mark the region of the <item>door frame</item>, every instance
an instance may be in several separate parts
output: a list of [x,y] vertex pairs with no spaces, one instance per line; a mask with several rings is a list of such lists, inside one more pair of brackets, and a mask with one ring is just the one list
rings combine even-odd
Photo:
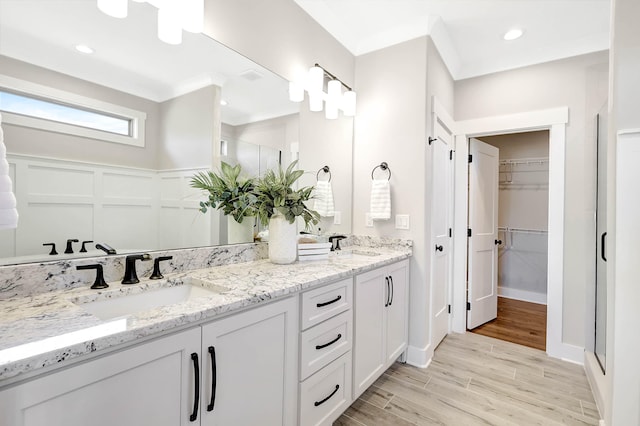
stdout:
[[563,317],[564,227],[565,171],[566,126],[569,118],[569,107],[561,107],[549,109],[460,121],[456,122],[455,149],[455,176],[454,229],[458,231],[454,235],[454,251],[453,255],[454,269],[453,285],[452,326],[453,331],[461,333],[466,331],[467,229],[468,199],[467,185],[468,179],[468,138],[499,134],[517,133],[529,131],[549,130],[549,203],[548,226],[547,316],[547,353],[553,357],[566,359],[579,363],[584,363],[584,348],[562,342]]

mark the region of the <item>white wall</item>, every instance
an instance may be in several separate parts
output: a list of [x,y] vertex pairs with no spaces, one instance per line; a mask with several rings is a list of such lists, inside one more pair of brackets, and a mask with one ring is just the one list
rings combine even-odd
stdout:
[[[356,90],[358,94],[358,112],[355,120],[353,164],[354,182],[353,232],[357,234],[387,236],[412,239],[414,243],[414,256],[411,263],[410,308],[410,362],[420,364],[429,358],[433,350],[430,345],[429,254],[426,248],[428,243],[430,224],[430,152],[426,140],[431,131],[431,96],[436,95],[449,110],[453,111],[453,82],[429,38],[423,37],[356,57]],[[372,169],[383,161],[387,161],[391,171],[392,220],[375,222],[373,228],[366,227],[365,216],[369,210]],[[410,218],[410,230],[395,230],[395,214],[408,214]]]
[[158,150],[157,168],[163,170],[190,168],[208,168],[212,166],[214,146],[217,146],[214,137],[214,133],[218,123],[214,123],[214,116],[219,113],[220,87],[211,85],[166,101],[160,104],[160,134]]
[[593,213],[595,206],[595,169],[594,165],[595,141],[595,114],[605,101],[603,93],[599,95],[597,87],[588,85],[594,81],[601,81],[607,76],[602,70],[607,67],[608,57],[606,51],[460,81],[455,83],[455,120],[462,120],[531,111],[565,106],[569,106],[569,122],[566,129],[565,224],[563,342],[580,347],[585,345],[585,324],[593,309],[586,307],[586,295],[594,286],[594,274],[584,267],[593,264],[595,241]]

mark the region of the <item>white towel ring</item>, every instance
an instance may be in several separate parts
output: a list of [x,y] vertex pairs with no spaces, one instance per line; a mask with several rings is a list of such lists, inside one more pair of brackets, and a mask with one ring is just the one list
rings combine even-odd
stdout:
[[375,167],[374,168],[371,173],[371,177],[373,181],[374,179],[374,174],[375,170],[379,168],[383,170],[384,171],[388,171],[389,177],[388,175],[388,180],[390,180],[391,176],[391,171],[387,163],[386,162],[382,162],[381,164]]
[[327,165],[324,166],[318,170],[316,177],[317,181],[319,180],[319,176],[320,172],[324,172],[326,175],[328,172],[329,176],[329,179],[326,181],[329,182],[331,181],[331,174],[329,166],[325,166]]

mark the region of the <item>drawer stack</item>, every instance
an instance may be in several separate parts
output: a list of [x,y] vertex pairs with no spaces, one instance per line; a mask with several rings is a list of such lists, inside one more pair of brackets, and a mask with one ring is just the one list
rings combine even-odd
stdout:
[[299,425],[331,425],[351,403],[352,368],[353,314],[352,308],[353,280],[350,278],[306,292],[301,295],[300,375],[300,396]]

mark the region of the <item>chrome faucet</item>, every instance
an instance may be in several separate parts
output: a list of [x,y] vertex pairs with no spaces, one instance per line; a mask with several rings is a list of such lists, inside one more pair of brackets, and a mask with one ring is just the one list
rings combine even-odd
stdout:
[[130,255],[126,256],[125,261],[125,271],[123,280],[120,282],[123,284],[135,284],[140,282],[137,275],[135,263],[137,260],[146,261],[150,260],[151,256],[148,254],[138,254],[136,255]]

